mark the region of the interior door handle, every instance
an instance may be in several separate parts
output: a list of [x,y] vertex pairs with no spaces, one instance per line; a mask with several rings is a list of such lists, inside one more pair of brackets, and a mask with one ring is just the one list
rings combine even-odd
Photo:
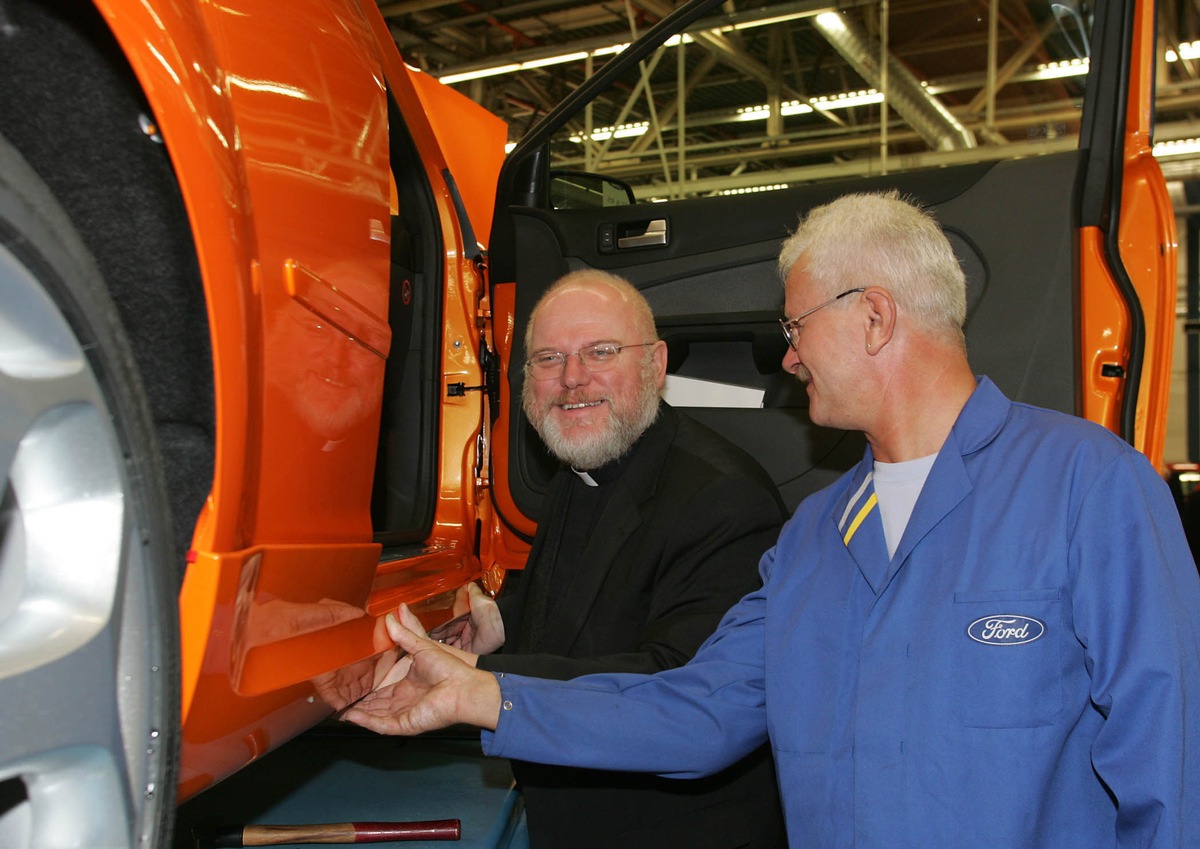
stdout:
[[646,246],[667,244],[667,219],[655,219],[646,223],[645,229],[640,234],[621,236],[617,238],[617,247],[621,249]]

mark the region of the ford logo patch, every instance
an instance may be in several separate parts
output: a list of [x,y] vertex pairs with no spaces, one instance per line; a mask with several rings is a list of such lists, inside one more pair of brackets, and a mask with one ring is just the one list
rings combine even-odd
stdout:
[[1009,646],[1020,645],[1032,642],[1043,636],[1045,632],[1045,624],[1039,620],[1031,617],[1011,614],[985,616],[977,619],[968,626],[967,633],[972,640],[986,645],[1001,646]]

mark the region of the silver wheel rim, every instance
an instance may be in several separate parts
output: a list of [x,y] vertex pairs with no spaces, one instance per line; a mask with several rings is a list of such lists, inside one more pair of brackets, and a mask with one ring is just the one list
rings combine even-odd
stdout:
[[14,803],[0,811],[0,845],[7,847],[132,847],[152,841],[159,788],[154,785],[163,753],[156,721],[164,691],[158,648],[161,636],[141,533],[135,526],[125,457],[97,376],[62,313],[33,273],[5,248],[0,247],[0,446],[0,462],[7,474],[0,510],[0,780]]

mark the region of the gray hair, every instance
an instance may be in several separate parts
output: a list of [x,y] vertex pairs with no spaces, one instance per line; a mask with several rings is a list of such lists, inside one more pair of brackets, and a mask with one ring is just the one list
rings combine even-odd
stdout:
[[782,246],[778,263],[780,277],[785,278],[803,254],[804,268],[821,287],[829,298],[850,287],[878,285],[890,292],[901,310],[924,328],[964,344],[962,329],[966,316],[966,279],[950,244],[935,218],[925,209],[893,192],[850,194],[812,209]]

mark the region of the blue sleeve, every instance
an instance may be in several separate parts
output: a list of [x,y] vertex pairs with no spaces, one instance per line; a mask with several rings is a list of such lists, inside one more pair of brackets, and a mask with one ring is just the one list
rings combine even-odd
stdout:
[[[765,591],[760,590],[747,595],[727,613],[718,628],[687,665],[650,675],[610,673],[584,676],[567,681],[551,681],[506,674],[498,675],[502,694],[502,710],[496,731],[482,733],[485,754],[550,764],[651,773],[689,779],[711,774],[739,760],[767,739],[763,659]],[[773,558],[773,549],[763,556],[764,569]]]
[[1110,463],[1084,496],[1071,538],[1074,632],[1086,650],[1092,701],[1105,720],[1092,748],[1093,767],[1117,803],[1117,846],[1160,847],[1200,846],[1200,660],[1200,580],[1167,487],[1141,455],[1129,452]]

